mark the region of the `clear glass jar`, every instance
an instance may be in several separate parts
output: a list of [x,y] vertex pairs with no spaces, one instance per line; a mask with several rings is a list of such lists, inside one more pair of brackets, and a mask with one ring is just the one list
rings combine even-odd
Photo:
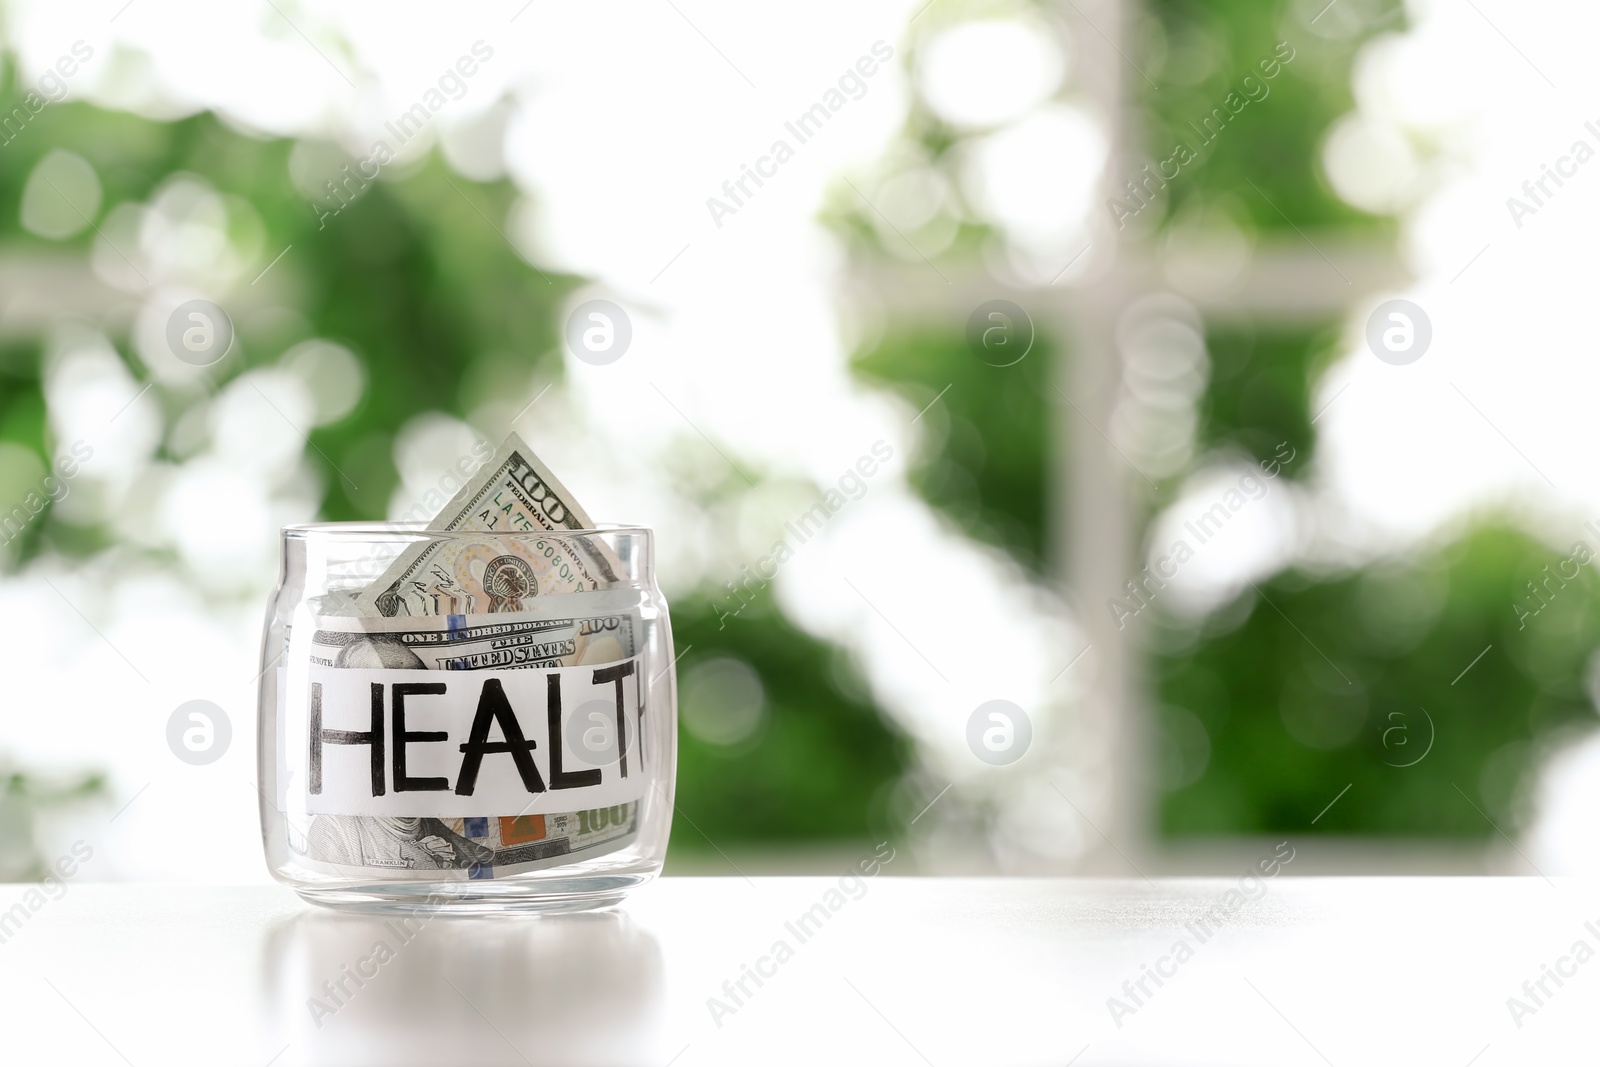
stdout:
[[258,704],[258,767],[265,855],[273,876],[316,904],[465,911],[586,909],[611,905],[661,871],[670,830],[676,760],[675,662],[666,602],[655,584],[652,531],[637,527],[509,533],[438,533],[407,523],[321,523],[284,527],[280,583],[267,607]]

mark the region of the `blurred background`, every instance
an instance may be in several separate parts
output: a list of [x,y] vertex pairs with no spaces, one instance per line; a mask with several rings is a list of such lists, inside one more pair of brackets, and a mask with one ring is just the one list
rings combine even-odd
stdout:
[[[669,872],[831,871],[887,837],[902,848],[898,872],[1223,873],[1287,838],[1302,872],[1578,872],[1596,864],[1600,486],[1592,476],[1592,241],[1600,215],[1600,116],[1583,110],[1596,12],[1579,5],[1295,0],[823,3],[793,10],[688,0],[581,9],[517,0],[446,12],[364,3],[42,3],[4,3],[0,151],[0,878],[30,879],[78,839],[94,846],[84,878],[261,882],[252,732],[260,627],[282,523],[431,514],[456,460],[516,429],[599,520],[653,525],[680,653],[681,760]],[[562,339],[575,307],[594,298],[622,307],[633,333],[623,357],[602,367],[577,359]],[[168,717],[187,700],[213,701],[232,727],[222,758],[192,767],[167,747]],[[225,357],[204,367],[177,358],[168,321],[194,298],[223,307],[235,333]],[[822,502],[826,517],[804,541],[785,532]]]

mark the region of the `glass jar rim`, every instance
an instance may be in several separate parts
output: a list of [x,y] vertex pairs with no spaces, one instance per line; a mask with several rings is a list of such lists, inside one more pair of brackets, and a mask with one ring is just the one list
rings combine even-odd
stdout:
[[284,538],[302,538],[331,535],[342,535],[373,539],[396,538],[425,538],[430,539],[481,538],[487,534],[498,536],[540,536],[597,537],[621,535],[651,537],[652,529],[643,525],[602,523],[592,528],[560,528],[552,530],[502,531],[465,530],[442,531],[428,529],[426,522],[420,520],[362,521],[329,521],[286,524],[280,530]]

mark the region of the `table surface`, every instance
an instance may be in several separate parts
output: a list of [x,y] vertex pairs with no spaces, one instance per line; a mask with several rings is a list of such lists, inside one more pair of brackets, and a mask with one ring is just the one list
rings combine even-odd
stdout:
[[862,1063],[948,1067],[958,1064],[1438,1064],[1450,1067],[1593,1061],[1600,968],[1600,884],[1537,878],[1269,878],[1145,881],[893,878],[664,878],[609,912],[536,918],[432,918],[398,928],[392,919],[316,909],[280,888],[69,884],[58,898],[0,885],[0,906],[14,918],[0,950],[0,1048],[7,1063],[109,1065],[475,1064],[676,1064]]

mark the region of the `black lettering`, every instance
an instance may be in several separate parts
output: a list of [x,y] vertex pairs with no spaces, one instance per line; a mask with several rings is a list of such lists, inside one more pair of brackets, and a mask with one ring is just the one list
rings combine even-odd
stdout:
[[397,683],[392,686],[392,706],[394,739],[393,766],[396,793],[403,791],[442,791],[451,787],[447,777],[412,777],[407,775],[407,745],[412,742],[434,742],[446,740],[448,735],[443,731],[407,731],[405,717],[405,700],[408,695],[443,695],[447,692],[445,683]]
[[322,683],[313,683],[311,689],[310,728],[310,759],[309,790],[312,795],[320,795],[322,791],[322,757],[324,744],[359,745],[371,745],[371,790],[373,796],[385,795],[385,783],[383,715],[384,711],[382,683],[371,683],[371,729],[367,731],[326,730],[322,726]]
[[[459,795],[473,795],[483,756],[487,754],[507,753],[511,755],[527,791],[531,793],[545,792],[545,785],[530,754],[537,742],[526,740],[499,679],[491,678],[485,681],[468,741],[459,746],[464,755],[455,791]],[[504,741],[490,742],[488,736],[492,724],[498,720]]]
[[615,704],[620,776],[624,778],[628,777],[628,768],[626,756],[625,708],[624,698],[623,679],[634,674],[634,664],[632,660],[595,670],[592,681],[596,684],[607,682],[615,682]]
[[562,771],[562,752],[563,748],[561,716],[562,706],[559,675],[552,673],[547,678],[551,789],[579,788],[602,783],[602,773],[600,767],[582,771]]

